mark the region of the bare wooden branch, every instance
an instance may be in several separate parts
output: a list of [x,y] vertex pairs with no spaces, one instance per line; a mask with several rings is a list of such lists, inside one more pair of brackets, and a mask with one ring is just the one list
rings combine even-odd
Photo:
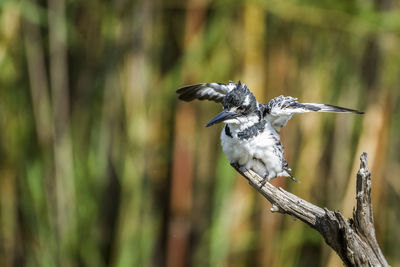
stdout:
[[277,188],[268,182],[262,187],[263,179],[251,170],[247,170],[244,172],[239,171],[244,177],[248,179],[250,185],[260,192],[272,205],[271,212],[277,212],[290,215],[304,222],[316,230],[322,235],[329,246],[333,248],[347,266],[389,266],[380,249],[375,236],[371,199],[371,176],[368,169],[367,158],[367,154],[363,153],[360,158],[361,162],[359,171],[357,175],[357,183],[356,190],[357,206],[353,214],[353,218],[347,219],[338,211],[333,211],[319,207],[300,198],[288,192],[281,188]]

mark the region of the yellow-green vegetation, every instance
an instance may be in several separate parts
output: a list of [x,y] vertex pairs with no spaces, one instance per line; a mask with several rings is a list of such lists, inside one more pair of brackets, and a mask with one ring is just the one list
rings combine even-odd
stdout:
[[89,0],[2,0],[0,7],[0,266],[341,266],[340,260],[315,231],[289,217],[268,212],[270,205],[236,174],[223,154],[219,142],[220,125],[205,129],[204,124],[220,110],[220,106],[206,102],[185,103],[177,101],[175,89],[190,83],[242,81],[264,102],[280,94],[298,97],[300,101],[333,104],[365,111],[365,115],[333,114],[307,114],[295,116],[281,132],[287,160],[300,184],[279,177],[272,182],[317,205],[343,211],[349,217],[353,209],[356,176],[361,152],[368,152],[372,175],[372,195],[377,238],[388,261],[393,266],[400,266],[400,232],[397,227],[400,217],[400,1],[257,0],[249,1],[161,0],[111,1]]

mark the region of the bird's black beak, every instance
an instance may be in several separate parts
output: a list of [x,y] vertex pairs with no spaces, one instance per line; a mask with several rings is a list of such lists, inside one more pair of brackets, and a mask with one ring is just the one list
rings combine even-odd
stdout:
[[223,111],[217,115],[206,124],[206,127],[212,126],[213,125],[224,121],[230,119],[237,117],[239,114],[231,112],[225,111],[225,110]]

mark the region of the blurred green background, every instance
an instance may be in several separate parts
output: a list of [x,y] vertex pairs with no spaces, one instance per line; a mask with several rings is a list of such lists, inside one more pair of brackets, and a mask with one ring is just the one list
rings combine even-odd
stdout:
[[287,216],[269,213],[270,205],[231,168],[218,143],[221,125],[208,128],[203,127],[222,107],[206,102],[185,103],[177,101],[175,90],[183,85],[204,82],[242,81],[247,84],[261,102],[282,94],[297,97],[304,102],[326,103],[364,110],[366,115],[340,114],[308,114],[295,116],[281,132],[287,160],[300,184],[279,177],[272,182],[317,205],[342,211],[350,217],[355,201],[355,179],[361,152],[367,151],[373,179],[372,193],[377,238],[391,266],[400,266],[400,208],[400,0],[337,1],[319,0],[214,1],[200,0],[179,1],[21,0],[1,0],[0,8],[0,266],[343,266],[339,258],[324,242],[317,232]]

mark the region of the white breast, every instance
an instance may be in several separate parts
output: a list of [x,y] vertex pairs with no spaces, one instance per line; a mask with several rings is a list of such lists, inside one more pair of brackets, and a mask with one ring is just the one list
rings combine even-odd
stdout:
[[233,138],[230,137],[225,134],[225,130],[222,131],[221,136],[221,142],[223,150],[230,162],[234,162],[240,165],[252,170],[261,176],[269,179],[281,175],[283,166],[282,161],[284,157],[283,154],[283,150],[277,149],[277,142],[279,142],[279,136],[269,123],[267,123],[264,131],[251,139],[243,140],[237,138],[237,132],[241,131],[231,126],[231,131]]

